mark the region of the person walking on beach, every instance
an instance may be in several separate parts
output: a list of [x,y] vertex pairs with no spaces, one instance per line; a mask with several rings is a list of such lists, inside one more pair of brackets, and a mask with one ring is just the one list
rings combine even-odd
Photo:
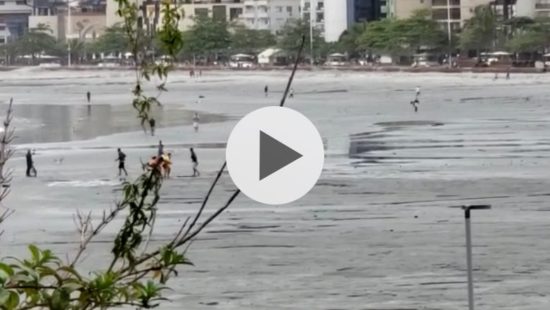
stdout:
[[158,150],[158,157],[162,157],[162,156],[164,153],[164,146],[161,139],[160,141],[159,139]]
[[295,89],[291,88],[289,94],[289,98],[294,98],[294,90]]
[[200,173],[197,168],[198,166],[198,159],[196,153],[195,153],[193,148],[190,148],[191,158],[193,166],[193,177],[201,176],[200,175]]
[[156,122],[154,118],[150,118],[152,119],[149,119],[149,123],[151,132],[151,135],[154,136],[155,134],[155,130]]
[[415,90],[416,95],[416,99],[418,99],[421,93],[421,90],[419,86],[417,86]]
[[269,90],[268,85],[265,85],[264,90],[265,97],[268,97],[268,94]]
[[126,154],[122,152],[120,148],[118,148],[117,152],[118,154],[118,158],[114,161],[118,161],[119,162],[118,169],[118,176],[120,177],[123,171],[127,177],[128,175],[127,171],[125,168],[125,164]]
[[420,102],[419,102],[418,98],[415,98],[414,100],[409,103],[413,106],[415,113],[418,112],[418,106]]
[[193,127],[195,132],[198,132],[199,128],[199,120],[200,122],[199,114],[196,112],[195,111],[193,118]]
[[26,176],[29,177],[35,177],[37,176],[37,172],[34,166],[31,150],[29,149],[26,154]]
[[493,80],[498,80],[498,73],[495,73]]
[[508,68],[506,74],[506,80],[509,80],[510,78],[510,68]]
[[86,94],[87,102],[87,111],[88,115],[91,115],[91,92],[89,91],[88,90]]

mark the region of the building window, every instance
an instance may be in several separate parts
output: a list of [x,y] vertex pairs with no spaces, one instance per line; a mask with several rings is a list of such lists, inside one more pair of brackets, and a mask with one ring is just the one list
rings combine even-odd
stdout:
[[317,22],[323,22],[324,20],[324,13],[317,13]]
[[324,8],[324,2],[318,2],[317,5],[317,10],[323,10]]
[[208,17],[208,9],[204,8],[198,8],[196,9],[195,10],[195,16],[200,17]]
[[17,0],[16,3],[16,5],[26,5],[27,4],[25,0]]
[[242,15],[243,11],[243,9],[241,8],[230,8],[230,20],[232,21],[237,19]]
[[283,9],[283,7],[281,6],[277,6],[276,8],[276,12],[281,13],[282,13]]
[[0,37],[0,44],[2,44],[6,43],[6,38],[4,37]]
[[[447,8],[443,8],[445,9],[433,9],[432,12],[432,18],[435,20],[448,20],[448,12]],[[451,8],[450,10],[451,16],[450,20],[457,20],[461,19],[461,15],[460,8]]]
[[433,6],[444,6],[446,7],[449,2],[450,7],[451,6],[460,6],[460,0],[433,0],[432,3]]

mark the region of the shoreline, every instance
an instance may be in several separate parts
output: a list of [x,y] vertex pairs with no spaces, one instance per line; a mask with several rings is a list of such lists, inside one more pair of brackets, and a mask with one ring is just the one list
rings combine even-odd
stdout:
[[[305,71],[330,71],[353,72],[379,72],[383,73],[394,72],[417,73],[519,73],[534,73],[543,74],[548,72],[548,70],[531,67],[510,67],[505,66],[493,67],[471,67],[449,68],[445,66],[431,67],[390,66],[318,66],[312,67],[308,65],[298,66],[298,70]],[[0,72],[7,72],[24,68],[31,68],[42,69],[45,71],[129,71],[134,69],[130,66],[106,67],[101,67],[89,65],[79,65],[69,67],[65,66],[55,67],[25,66],[0,67]],[[291,71],[293,66],[267,66],[252,68],[233,68],[217,66],[194,66],[184,65],[173,68],[174,71],[188,71],[192,69],[208,71],[237,72],[258,72],[281,71]]]

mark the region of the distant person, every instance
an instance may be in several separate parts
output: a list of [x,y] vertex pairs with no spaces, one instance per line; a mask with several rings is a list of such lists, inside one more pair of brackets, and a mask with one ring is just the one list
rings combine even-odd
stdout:
[[199,120],[200,122],[199,114],[196,112],[195,111],[193,118],[193,127],[195,132],[198,132],[199,128]]
[[151,135],[154,136],[155,134],[155,130],[156,122],[154,118],[150,118],[152,119],[149,119],[149,123],[151,132]]
[[498,80],[498,73],[495,73],[493,80]]
[[118,156],[116,160],[114,160],[119,162],[118,169],[118,176],[120,177],[123,171],[127,177],[128,175],[127,171],[125,168],[125,164],[126,154],[122,152],[120,148],[117,149]]
[[294,90],[295,89],[291,88],[289,94],[289,98],[294,98]]
[[189,72],[190,79],[191,77],[192,79],[195,75],[194,71],[192,68]]
[[202,77],[202,69],[199,69],[199,77]]
[[265,85],[264,90],[265,97],[268,97],[269,90],[268,85]]
[[26,154],[26,176],[29,177],[35,177],[37,176],[37,172],[34,166],[34,164],[32,156],[33,156],[30,149],[29,149]]
[[509,67],[506,73],[506,80],[509,80],[510,78],[510,69]]
[[88,105],[87,103],[87,114],[90,115],[91,115],[91,92],[89,91],[87,91],[86,96]]
[[415,98],[414,100],[409,103],[413,106],[415,113],[418,112],[418,106],[420,103],[418,99],[419,98]]
[[197,168],[198,166],[198,159],[196,153],[195,153],[193,148],[190,148],[191,158],[193,166],[193,177],[201,176],[200,175],[200,173]]
[[419,86],[417,86],[415,90],[416,96],[417,100],[418,99],[421,93],[421,90]]
[[197,100],[196,103],[200,104],[202,103],[202,99],[206,98],[205,97],[204,95],[199,95]]
[[158,150],[158,157],[162,157],[162,156],[164,153],[164,146],[161,139],[160,141],[159,139]]

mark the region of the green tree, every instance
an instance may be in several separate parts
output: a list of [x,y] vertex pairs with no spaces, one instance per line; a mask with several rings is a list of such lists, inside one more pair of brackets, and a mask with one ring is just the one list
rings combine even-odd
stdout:
[[361,53],[364,49],[360,47],[359,39],[367,29],[367,23],[366,22],[362,23],[357,23],[353,25],[340,36],[338,43],[336,48],[342,52],[346,52],[351,57],[359,57]]
[[446,47],[447,43],[447,36],[438,23],[431,19],[430,12],[426,10],[418,10],[410,18],[398,20],[394,19],[387,19],[370,23],[362,34],[357,40],[359,47],[377,53],[386,53],[393,56],[409,56],[417,52],[422,49],[427,50],[437,50]]
[[538,18],[540,19],[532,20],[521,25],[521,27],[516,27],[512,38],[506,44],[507,48],[514,52],[544,52],[545,48],[550,47],[550,19],[546,18]]
[[56,39],[51,35],[52,31],[48,25],[40,24],[35,28],[31,29],[17,41],[15,43],[15,47],[19,56],[30,55],[33,64],[37,63],[36,59],[38,55],[43,54],[55,55],[59,54],[59,46]]
[[[280,31],[283,34],[279,37],[278,46],[283,50],[289,52],[297,50],[300,44],[304,35],[306,38],[306,46],[310,47],[311,38],[313,38],[313,50],[314,58],[320,56],[321,49],[323,49],[325,42],[321,35],[320,29],[313,27],[313,36],[311,36],[311,31],[309,21],[298,19],[296,20],[289,20]],[[306,48],[306,54],[311,55],[309,48]]]
[[184,33],[183,40],[184,44],[183,45],[184,50],[189,53],[194,55],[209,56],[215,55],[216,56],[220,53],[225,51],[229,48],[231,41],[231,36],[229,32],[227,22],[204,16],[198,16],[195,20],[193,27],[188,31]]
[[104,33],[90,46],[92,50],[97,53],[102,53],[109,54],[114,53],[125,52],[130,49],[130,41],[122,26],[120,25],[116,25],[111,27],[106,28]]
[[266,30],[260,30],[248,29],[242,25],[238,24],[231,27],[231,42],[230,47],[232,51],[237,52],[250,52],[257,53],[265,49],[276,45],[276,38],[270,31]]
[[464,28],[460,37],[460,47],[465,50],[474,50],[479,51],[486,50],[490,50],[494,48],[496,44],[497,33],[497,18],[492,8],[488,5],[483,5],[475,8],[474,16],[465,23]]
[[414,53],[421,49],[439,50],[447,45],[447,35],[443,30],[438,22],[432,19],[430,10],[416,10],[410,18],[398,21],[397,25],[393,30],[397,35],[401,32],[401,42],[408,52]]

